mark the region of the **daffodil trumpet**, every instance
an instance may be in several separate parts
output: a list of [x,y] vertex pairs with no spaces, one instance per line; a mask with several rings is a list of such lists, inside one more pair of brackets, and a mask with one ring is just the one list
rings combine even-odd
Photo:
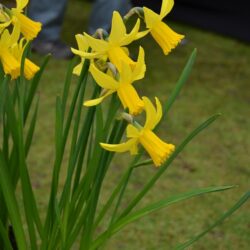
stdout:
[[[141,8],[139,12],[139,17],[143,18],[146,25],[147,30],[146,31],[142,31],[137,34],[138,39],[150,33],[154,39],[159,45],[162,49],[164,54],[166,55],[170,53],[172,49],[174,49],[180,42],[184,37],[183,35],[177,33],[170,28],[167,24],[162,21],[167,15],[171,10],[174,4],[174,0],[162,0],[162,4],[160,14],[158,14],[146,7],[143,7],[141,11]],[[143,14],[141,14],[141,13],[143,9]],[[137,15],[138,11],[138,9],[136,13]]]
[[144,104],[142,100],[139,96],[132,84],[135,81],[143,78],[146,70],[144,59],[144,51],[142,47],[140,47],[138,58],[133,70],[128,64],[123,62],[122,69],[119,73],[118,79],[114,79],[114,77],[101,71],[96,67],[94,63],[90,64],[90,71],[93,77],[98,85],[105,89],[105,94],[101,95],[99,98],[91,100],[85,101],[84,104],[86,106],[92,106],[97,105],[103,101],[106,97],[116,92],[124,108],[124,109],[128,108],[130,114],[135,115],[139,114],[143,110]]
[[99,143],[106,150],[120,153],[123,152],[130,151],[131,154],[134,155],[138,153],[138,144],[141,144],[148,153],[152,159],[155,166],[158,167],[162,165],[166,160],[173,152],[175,149],[175,145],[167,143],[161,140],[153,131],[156,125],[158,124],[162,117],[162,107],[157,97],[156,99],[156,109],[150,100],[146,97],[142,97],[146,114],[146,119],[145,123],[143,127],[141,126],[132,119],[131,120],[131,124],[128,125],[126,130],[127,138],[130,138],[126,142],[118,144],[113,144]]
[[40,31],[41,29],[42,23],[38,22],[32,20],[28,17],[23,14],[23,9],[27,6],[28,2],[28,0],[16,0],[16,7],[14,8],[9,9],[4,7],[4,11],[5,15],[0,15],[0,16],[2,20],[4,16],[5,17],[5,21],[0,23],[0,28],[2,27],[6,27],[12,23],[13,25],[14,26],[18,24],[20,25],[21,32],[23,35],[27,40],[31,40],[35,38]]

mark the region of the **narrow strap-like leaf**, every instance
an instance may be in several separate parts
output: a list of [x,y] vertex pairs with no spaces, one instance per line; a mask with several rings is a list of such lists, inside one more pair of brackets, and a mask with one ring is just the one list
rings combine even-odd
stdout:
[[50,56],[46,56],[40,68],[40,69],[35,75],[30,84],[30,88],[29,88],[25,104],[24,113],[24,122],[25,122],[28,116],[29,110],[35,95],[35,93],[39,84],[43,73],[46,67],[49,60]]
[[174,102],[179,94],[183,86],[186,82],[190,74],[194,63],[196,58],[197,51],[198,50],[194,49],[185,66],[176,84],[174,89],[171,93],[164,108],[163,116],[162,120],[164,120],[165,115],[166,115],[172,106]]
[[155,203],[151,204],[146,207],[135,212],[130,214],[114,223],[112,227],[109,232],[108,230],[101,235],[94,243],[91,249],[94,249],[99,246],[102,242],[106,240],[107,237],[109,237],[114,234],[120,230],[125,226],[128,224],[133,222],[147,215],[160,209],[164,208],[181,201],[185,200],[204,194],[214,192],[224,191],[232,188],[235,186],[223,186],[221,187],[211,187],[199,189],[189,192],[174,196],[167,198]]
[[6,250],[13,250],[13,249],[10,242],[8,234],[8,230],[4,227],[1,220],[0,221],[0,229],[1,241],[2,239],[1,244],[5,244],[1,247],[4,248]]
[[176,250],[180,250],[185,249],[200,239],[204,236],[214,228],[220,224],[226,219],[239,209],[243,204],[247,202],[250,197],[250,191],[248,191],[228,210],[212,224],[205,230],[201,233],[194,237],[188,241],[182,244],[178,245],[175,249]]
[[14,190],[12,186],[10,178],[6,170],[7,166],[6,165],[1,150],[0,152],[0,183],[1,189],[3,192],[3,194],[8,211],[10,220],[12,224],[16,239],[19,250],[24,250],[28,249],[26,244],[25,233],[24,235],[23,225],[21,219],[20,211],[15,197]]

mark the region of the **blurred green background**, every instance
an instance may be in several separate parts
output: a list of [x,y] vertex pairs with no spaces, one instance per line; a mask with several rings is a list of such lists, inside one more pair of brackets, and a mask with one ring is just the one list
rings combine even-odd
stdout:
[[[250,151],[250,68],[250,47],[240,42],[182,24],[168,23],[174,30],[185,35],[188,41],[187,45],[179,46],[169,56],[164,56],[156,43],[149,37],[133,45],[132,50],[136,53],[139,43],[144,47],[146,54],[147,71],[145,79],[135,85],[141,94],[151,97],[158,96],[162,102],[166,101],[178,78],[189,56],[195,47],[198,51],[198,56],[191,75],[167,118],[163,123],[159,133],[164,140],[178,145],[186,135],[207,118],[214,113],[221,112],[223,116],[196,138],[174,162],[169,169],[142,202],[140,207],[168,196],[202,187],[217,185],[237,185],[237,188],[221,193],[211,194],[183,202],[146,217],[137,222],[130,225],[110,240],[105,249],[134,250],[173,249],[175,245],[188,239],[204,229],[236,202],[243,193],[249,189],[250,179],[249,157]],[[45,212],[53,163],[54,144],[55,97],[61,94],[66,70],[68,62],[51,59],[39,87],[40,103],[39,117],[32,149],[28,160],[31,168],[32,180],[42,213]],[[246,204],[229,219],[210,233],[190,249],[249,249],[250,243],[250,204]],[[75,47],[74,35],[86,30],[91,4],[87,1],[69,1],[62,36],[66,42]],[[103,204],[124,171],[129,158],[129,154],[123,154],[116,157],[113,165],[105,181],[100,206]],[[140,189],[157,169],[149,166],[135,171],[125,197],[124,204]],[[42,58],[37,55],[33,55],[34,62],[41,63]]]

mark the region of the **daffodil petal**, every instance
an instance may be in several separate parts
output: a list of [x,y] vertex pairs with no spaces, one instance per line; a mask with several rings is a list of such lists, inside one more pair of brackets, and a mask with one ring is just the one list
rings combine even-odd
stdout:
[[133,152],[135,152],[135,148],[134,148],[135,146],[138,142],[138,140],[133,138],[131,140],[130,138],[127,142],[119,144],[112,144],[100,143],[101,147],[105,149],[106,150],[114,152],[123,153],[121,152],[131,151],[131,148],[133,148]]
[[3,23],[0,23],[0,32],[1,34],[1,29],[3,29],[7,27],[11,24],[11,20]]
[[17,3],[16,8],[17,9],[20,11],[24,9],[27,5],[29,0],[16,0],[16,5]]
[[125,36],[124,37],[121,42],[120,46],[124,46],[129,44],[138,38],[136,38],[136,37],[138,33],[140,26],[140,19],[138,18],[136,23],[134,27],[130,33]]
[[142,97],[145,107],[146,117],[146,121],[144,127],[145,128],[150,130],[154,129],[154,128],[161,118],[162,116],[162,110],[161,105],[158,99],[156,98],[157,111],[154,106],[150,100],[150,99],[146,97]]
[[139,32],[138,32],[136,36],[136,37],[135,41],[136,40],[140,39],[147,35],[150,31],[151,30],[147,30]]
[[97,69],[97,67],[93,64],[91,64],[89,71],[90,71],[94,79],[97,83],[100,86],[105,89],[112,90],[116,90],[118,87],[119,86],[117,81],[115,80],[110,76]]
[[156,106],[156,112],[155,121],[155,125],[157,125],[161,119],[162,117],[162,106],[158,98],[156,97],[155,96]]
[[87,42],[92,49],[97,52],[103,52],[107,51],[108,47],[108,42],[103,40],[94,38],[86,33],[84,33],[85,38],[86,36]]
[[124,24],[123,20],[119,12],[115,11],[113,12],[112,23],[111,30],[109,38],[109,41],[113,43],[114,44],[120,44],[121,39],[126,35],[126,28]]
[[157,22],[161,21],[161,17],[156,13],[150,9],[146,7],[143,7],[145,20],[146,26],[147,28],[151,29]]
[[137,62],[136,63],[133,71],[132,72],[132,80],[135,81],[143,78],[145,74],[146,68],[145,59],[145,55],[144,50],[141,46],[139,49],[139,53]]
[[73,48],[71,48],[72,53],[76,54],[74,55],[79,55],[79,56],[84,58],[86,59],[90,59],[99,58],[103,56],[104,55],[100,53],[90,52],[81,51]]
[[163,19],[172,9],[174,4],[174,0],[163,0],[162,3],[160,14],[161,19]]
[[104,99],[108,96],[112,94],[113,93],[115,92],[113,91],[107,91],[107,93],[100,97],[95,99],[89,100],[84,102],[84,106],[89,106],[87,107],[91,106],[94,106],[100,104],[103,100]]
[[20,25],[16,24],[18,25],[15,25],[11,34],[10,33],[8,29],[5,29],[2,34],[1,36],[0,43],[1,41],[1,46],[4,47],[8,47],[8,48],[12,46],[13,46],[13,44],[17,43],[18,40],[20,35]]
[[89,46],[87,40],[85,36],[81,34],[77,34],[75,37],[77,42],[78,47],[80,51],[85,51],[87,50]]
[[130,124],[129,124],[126,129],[126,134],[128,138],[134,138],[139,137],[140,133],[140,131],[134,126]]
[[21,29],[20,31],[20,25],[18,24],[16,24],[13,29],[13,30],[9,39],[9,44],[13,44],[17,42],[20,36]]
[[73,72],[73,74],[80,76],[81,71],[83,66],[84,60],[82,60],[81,63],[80,63],[74,67]]

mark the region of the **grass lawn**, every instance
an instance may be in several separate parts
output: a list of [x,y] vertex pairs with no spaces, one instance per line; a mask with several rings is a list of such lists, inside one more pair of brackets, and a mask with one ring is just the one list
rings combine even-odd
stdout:
[[[158,96],[162,102],[167,99],[177,80],[189,56],[195,47],[198,51],[198,56],[192,74],[173,107],[169,115],[162,125],[159,132],[162,138],[177,145],[181,142],[187,134],[212,114],[219,112],[223,114],[213,125],[195,139],[175,161],[169,169],[146,197],[142,200],[141,206],[168,196],[202,187],[217,185],[237,185],[237,188],[221,193],[211,194],[183,202],[146,217],[135,223],[130,225],[111,239],[105,248],[112,250],[149,250],[172,249],[177,244],[200,232],[213,222],[216,218],[232,206],[249,187],[250,181],[249,155],[250,151],[250,68],[250,47],[240,42],[211,33],[199,30],[182,24],[169,23],[175,30],[186,35],[189,44],[177,48],[168,56],[164,56],[155,42],[148,38],[141,43],[146,53],[147,72],[144,80],[135,85],[143,94],[151,97]],[[40,104],[39,117],[34,140],[34,147],[30,153],[29,162],[31,168],[33,184],[35,188],[41,211],[45,210],[53,160],[54,144],[53,146],[55,112],[54,107],[56,95],[61,93],[67,62],[51,59],[40,85]],[[194,245],[192,249],[249,249],[250,243],[250,221],[249,204],[246,204],[229,219],[210,233],[200,241]],[[75,46],[74,35],[86,29],[90,4],[80,1],[71,1],[68,6],[63,35],[66,41]],[[104,203],[113,188],[124,171],[129,158],[128,153],[116,157],[113,165],[105,181],[100,206]],[[157,169],[149,166],[144,168],[139,168],[133,175],[125,197],[124,203],[128,202]],[[37,62],[42,62],[41,58],[34,54],[33,59]]]

